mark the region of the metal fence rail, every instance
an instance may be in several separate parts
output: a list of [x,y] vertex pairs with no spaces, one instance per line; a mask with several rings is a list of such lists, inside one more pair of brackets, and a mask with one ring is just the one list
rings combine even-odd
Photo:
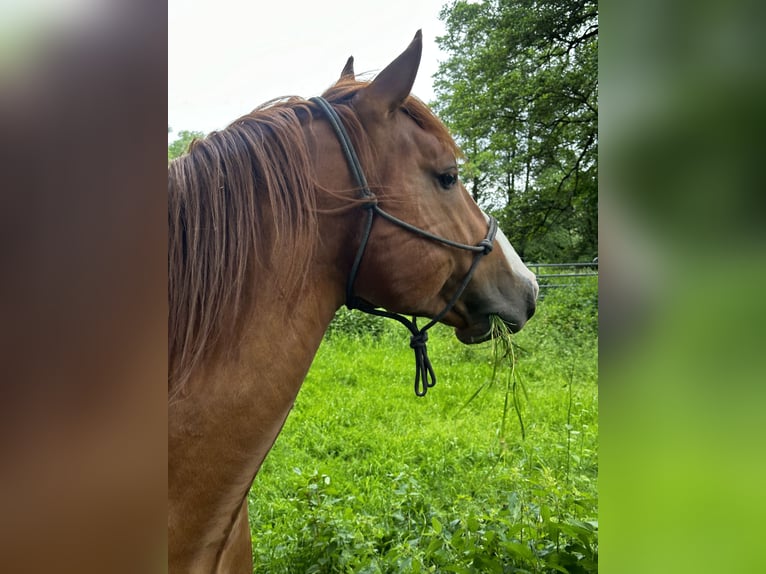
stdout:
[[[561,263],[527,263],[526,266],[536,274],[541,289],[550,288],[570,287],[578,284],[582,278],[591,277],[598,277],[598,260],[591,262]],[[551,280],[558,280],[565,279],[565,281],[557,281],[552,284]],[[548,269],[554,272],[547,272]]]

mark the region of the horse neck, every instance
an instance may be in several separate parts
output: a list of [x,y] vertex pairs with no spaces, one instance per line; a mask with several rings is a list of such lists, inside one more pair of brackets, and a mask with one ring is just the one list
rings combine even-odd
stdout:
[[[338,234],[339,222],[335,217],[322,216],[316,242],[321,237],[301,291],[287,299],[279,271],[260,272],[253,287],[258,294],[245,321],[240,343],[212,358],[188,382],[183,396],[171,402],[169,409],[169,474],[171,561],[176,571],[187,571],[189,565],[213,564],[256,474],[286,420],[328,325],[344,297],[344,276],[338,262],[348,258],[346,240]],[[291,255],[277,249],[270,260],[279,261]]]
[[259,297],[253,308],[236,351],[206,374],[205,381],[200,381],[200,392],[205,394],[210,404],[203,406],[209,418],[213,414],[220,417],[216,425],[236,430],[236,437],[226,433],[225,448],[239,451],[246,455],[248,470],[244,473],[251,479],[274,441],[297,395],[321,341],[324,333],[338,306],[336,288],[317,273],[310,273],[305,288],[291,300],[285,300],[278,290],[260,282],[258,289],[268,294]]

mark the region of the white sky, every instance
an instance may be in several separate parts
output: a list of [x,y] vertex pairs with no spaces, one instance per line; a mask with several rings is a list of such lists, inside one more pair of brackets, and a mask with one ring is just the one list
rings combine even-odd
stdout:
[[423,55],[413,93],[425,101],[433,100],[432,76],[446,56],[437,49],[435,38],[444,34],[443,23],[437,19],[444,0],[287,0],[272,2],[237,0],[168,0],[168,124],[173,128],[169,141],[181,130],[197,130],[205,133],[223,127],[267,100],[288,95],[317,96],[338,78],[348,56],[354,55],[356,73],[379,71],[405,49],[418,29],[423,29]]

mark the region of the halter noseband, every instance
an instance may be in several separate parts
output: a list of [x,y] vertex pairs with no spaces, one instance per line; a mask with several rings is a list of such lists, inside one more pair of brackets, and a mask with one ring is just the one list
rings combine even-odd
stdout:
[[[468,285],[481,259],[491,251],[497,230],[497,220],[489,215],[487,236],[476,245],[464,244],[440,237],[412,225],[384,211],[379,205],[375,196],[370,190],[357,155],[347,132],[334,108],[323,97],[314,97],[309,100],[318,105],[326,115],[337,136],[352,173],[360,190],[362,198],[368,200],[363,206],[368,215],[364,226],[362,238],[350,271],[346,288],[346,308],[357,309],[363,312],[396,320],[408,328],[411,334],[410,346],[415,352],[416,369],[414,389],[417,396],[424,396],[429,388],[436,384],[436,377],[427,353],[428,330],[440,321],[453,308]],[[456,248],[474,252],[475,254],[469,270],[446,306],[421,329],[417,327],[416,317],[412,316],[412,321],[401,315],[383,310],[354,295],[353,288],[366,247],[370,237],[373,221],[376,214],[394,224],[419,236]]]

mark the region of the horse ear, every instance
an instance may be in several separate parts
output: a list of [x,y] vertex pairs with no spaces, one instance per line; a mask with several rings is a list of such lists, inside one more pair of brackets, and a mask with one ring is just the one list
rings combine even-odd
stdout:
[[422,50],[422,33],[419,29],[414,38],[406,50],[378,74],[376,78],[359,94],[372,105],[386,112],[397,110],[410,93],[418,71]]
[[355,79],[354,64],[354,60],[353,56],[350,56],[347,61],[341,73],[340,80],[349,79]]

